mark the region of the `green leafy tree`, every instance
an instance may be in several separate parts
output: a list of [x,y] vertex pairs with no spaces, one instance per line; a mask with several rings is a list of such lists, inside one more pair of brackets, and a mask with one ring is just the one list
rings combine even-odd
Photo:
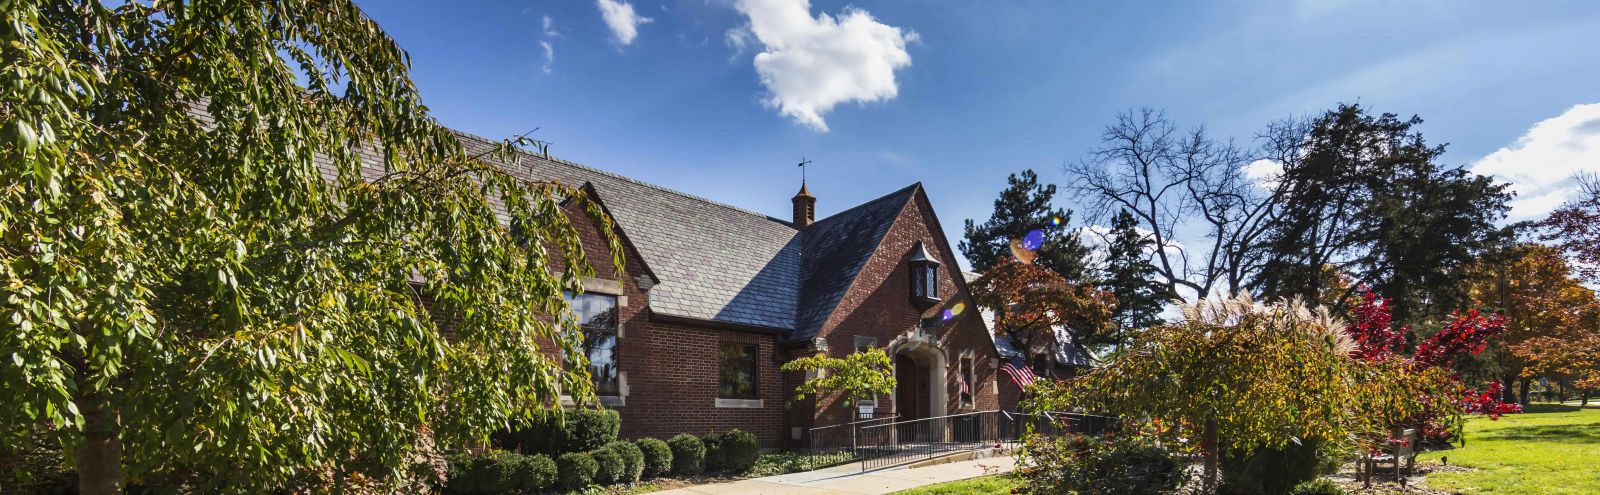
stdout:
[[1403,120],[1394,114],[1373,115],[1360,105],[1343,105],[1307,122],[1285,121],[1268,127],[1266,153],[1283,169],[1269,180],[1277,206],[1266,223],[1266,233],[1258,245],[1260,266],[1252,281],[1253,290],[1266,298],[1297,297],[1307,300],[1344,300],[1349,294],[1323,294],[1341,288],[1329,271],[1352,274],[1358,284],[1342,286],[1347,291],[1363,283],[1392,298],[1395,318],[1405,323],[1467,305],[1463,288],[1465,267],[1480,254],[1508,239],[1509,230],[1495,225],[1505,214],[1510,196],[1503,185],[1460,168],[1439,165],[1445,146],[1428,144],[1416,128],[1423,122],[1418,116]]
[[884,350],[875,348],[856,352],[837,358],[821,353],[793,360],[782,365],[781,370],[787,372],[814,372],[814,376],[805,380],[795,391],[795,396],[791,402],[803,400],[808,397],[825,397],[836,394],[843,395],[845,407],[862,400],[873,400],[880,395],[893,393],[896,383],[892,373],[891,362]]
[[[0,131],[8,145],[0,148],[0,313],[8,323],[0,343],[0,432],[9,436],[43,425],[68,452],[85,494],[119,494],[126,481],[166,480],[200,491],[263,491],[397,476],[419,443],[470,441],[531,418],[565,392],[581,402],[593,394],[582,364],[563,366],[549,357],[548,341],[570,356],[583,356],[563,294],[593,272],[563,204],[594,216],[608,234],[610,222],[576,188],[524,181],[463,151],[457,137],[430,118],[409,78],[407,54],[350,1],[119,2],[19,0],[0,8]],[[557,276],[554,259],[567,260]]]
[[1044,384],[1026,406],[1034,410],[1063,410],[1072,406],[1115,414],[1139,423],[1128,425],[1137,433],[1159,435],[1165,444],[1195,450],[1203,455],[1207,485],[1217,487],[1218,456],[1272,450],[1313,442],[1341,442],[1351,438],[1379,439],[1389,426],[1431,409],[1458,425],[1461,406],[1453,401],[1434,405],[1428,397],[1461,397],[1460,390],[1449,378],[1448,371],[1435,367],[1413,369],[1398,360],[1363,362],[1350,357],[1357,345],[1342,330],[1342,324],[1322,310],[1314,311],[1298,303],[1257,304],[1247,296],[1230,299],[1205,301],[1183,307],[1183,320],[1137,333],[1129,348],[1108,365],[1060,385]]
[[1049,269],[1072,281],[1085,280],[1090,276],[1087,259],[1089,252],[1077,233],[1066,228],[1071,218],[1071,211],[1050,206],[1057,187],[1052,184],[1040,184],[1034,170],[1025,170],[1019,175],[1013,174],[1008,177],[1008,186],[994,202],[994,210],[989,220],[978,226],[971,219],[965,222],[965,239],[959,243],[959,248],[971,264],[974,271],[985,272],[1011,254],[1012,240],[1021,239],[1032,230],[1041,230],[1044,236],[1042,245],[1037,249],[1036,263]]
[[1112,220],[1103,279],[1100,283],[1100,288],[1115,297],[1116,304],[1111,317],[1117,326],[1108,340],[1119,347],[1126,343],[1132,330],[1152,326],[1159,323],[1164,300],[1159,296],[1161,288],[1155,280],[1157,270],[1149,261],[1154,242],[1138,230],[1139,222],[1129,211],[1121,210]]

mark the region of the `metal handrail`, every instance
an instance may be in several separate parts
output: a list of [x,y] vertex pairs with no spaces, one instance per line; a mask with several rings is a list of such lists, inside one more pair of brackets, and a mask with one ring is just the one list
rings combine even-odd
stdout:
[[[949,415],[925,418],[919,418],[896,423],[892,424],[903,424],[922,421],[927,421],[958,417],[987,414],[1004,411],[992,410],[990,411],[977,411],[973,412]],[[889,425],[874,425],[872,426],[863,427],[863,429],[891,426]]]

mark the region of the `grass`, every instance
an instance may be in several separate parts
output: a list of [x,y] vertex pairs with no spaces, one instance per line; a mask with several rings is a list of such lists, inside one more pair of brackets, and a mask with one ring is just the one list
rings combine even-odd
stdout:
[[1472,471],[1434,473],[1427,477],[1429,487],[1467,494],[1586,494],[1600,492],[1600,408],[1593,407],[1581,409],[1573,405],[1534,404],[1523,414],[1504,415],[1497,421],[1473,417],[1465,426],[1466,446],[1455,449],[1424,453],[1418,458],[1431,461],[1448,458],[1449,464],[1470,467]]
[[896,493],[892,495],[952,495],[1009,494],[1014,487],[1018,486],[1016,479],[1008,474],[1001,474],[967,479],[925,486]]

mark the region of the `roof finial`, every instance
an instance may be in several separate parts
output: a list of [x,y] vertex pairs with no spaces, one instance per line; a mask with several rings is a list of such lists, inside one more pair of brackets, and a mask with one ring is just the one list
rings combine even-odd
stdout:
[[802,182],[803,188],[806,181],[806,165],[813,163],[803,156],[801,161],[798,164],[802,171]]

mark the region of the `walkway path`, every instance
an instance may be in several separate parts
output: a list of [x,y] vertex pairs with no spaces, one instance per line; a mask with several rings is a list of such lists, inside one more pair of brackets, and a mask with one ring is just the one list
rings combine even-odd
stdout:
[[654,493],[664,495],[722,495],[726,494],[801,495],[837,494],[852,495],[877,495],[895,492],[926,485],[1008,472],[1014,468],[1014,459],[1008,455],[915,468],[874,471],[863,473],[859,464],[850,464],[813,471],[741,480],[734,482],[692,486]]

